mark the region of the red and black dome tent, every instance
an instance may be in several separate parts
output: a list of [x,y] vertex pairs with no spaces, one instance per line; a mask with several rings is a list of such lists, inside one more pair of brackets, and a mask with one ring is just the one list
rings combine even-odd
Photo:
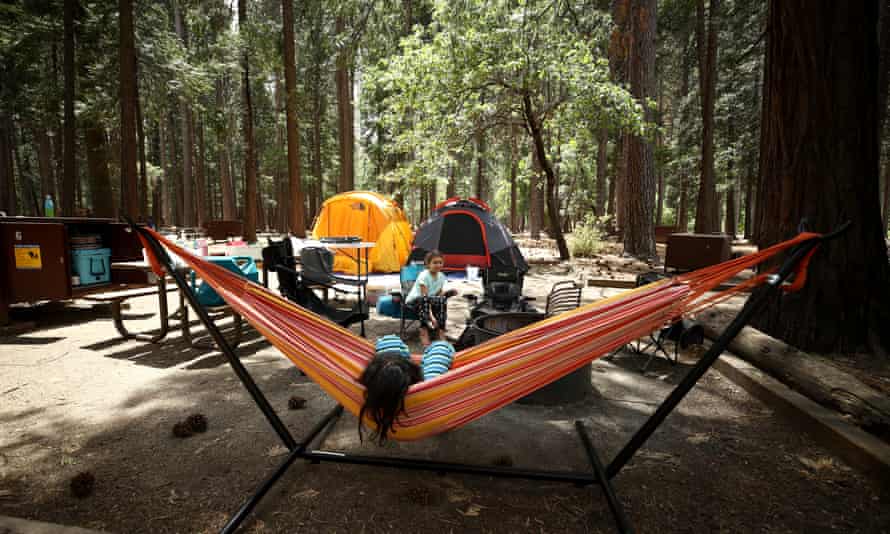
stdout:
[[512,267],[523,273],[528,272],[528,266],[507,228],[492,214],[488,205],[483,201],[475,198],[463,199],[456,197],[445,200],[436,206],[431,216],[420,226],[415,234],[409,261],[422,261],[427,252],[434,249],[441,251],[445,258],[445,270],[463,270],[468,264],[484,268],[499,267]]

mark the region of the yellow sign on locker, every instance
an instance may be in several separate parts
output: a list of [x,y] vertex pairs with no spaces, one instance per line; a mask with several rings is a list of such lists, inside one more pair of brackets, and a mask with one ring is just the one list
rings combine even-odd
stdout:
[[15,264],[17,269],[42,269],[42,265],[40,249],[40,245],[15,245]]

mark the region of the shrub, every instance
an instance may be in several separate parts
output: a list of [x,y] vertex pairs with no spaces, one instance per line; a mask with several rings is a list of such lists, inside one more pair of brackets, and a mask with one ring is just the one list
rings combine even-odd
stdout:
[[609,216],[600,217],[596,217],[592,214],[587,214],[583,222],[576,227],[572,235],[571,246],[572,255],[578,257],[591,257],[599,253],[603,248],[603,238],[604,234],[603,227],[608,224]]

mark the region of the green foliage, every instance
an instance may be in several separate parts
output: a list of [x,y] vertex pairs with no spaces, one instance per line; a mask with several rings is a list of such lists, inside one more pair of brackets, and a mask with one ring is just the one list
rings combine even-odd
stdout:
[[576,226],[573,233],[569,237],[569,244],[572,255],[576,257],[594,257],[603,250],[605,233],[603,229],[612,223],[610,216],[597,217],[589,212],[585,217],[583,222]]

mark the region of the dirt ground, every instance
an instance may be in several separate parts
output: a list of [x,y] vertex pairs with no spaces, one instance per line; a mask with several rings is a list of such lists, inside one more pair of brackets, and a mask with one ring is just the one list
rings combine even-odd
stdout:
[[[217,531],[254,488],[284,457],[284,449],[219,352],[190,348],[175,332],[159,345],[118,339],[107,307],[78,303],[66,307],[51,305],[17,311],[17,317],[39,321],[38,330],[0,341],[0,514],[115,532],[148,533]],[[639,532],[890,532],[890,496],[715,371],[710,371],[613,482],[630,519]],[[445,475],[333,464],[296,463],[244,524],[245,532],[610,532],[615,527],[600,488],[456,475]],[[579,403],[554,407],[514,404],[454,431],[416,443],[392,443],[383,449],[358,442],[355,417],[345,415],[324,439],[323,448],[373,454],[407,456],[445,461],[558,470],[589,470],[573,424],[583,420],[606,463],[694,363],[694,350],[674,366],[657,357],[644,375],[638,371],[645,358],[625,352],[595,362],[590,376],[597,394]],[[335,403],[252,330],[238,353],[297,440]],[[604,267],[592,261],[534,267],[526,280],[526,294],[542,298],[556,280],[629,272],[647,267],[609,256]],[[127,322],[135,329],[157,325],[154,298],[133,299]],[[197,412],[208,420],[208,431],[184,439],[172,436],[173,424]],[[86,498],[75,498],[68,487],[72,477],[86,470],[95,476],[94,492]],[[460,334],[467,304],[455,297],[449,309],[449,336]],[[371,316],[368,337],[398,332],[398,320]],[[616,291],[585,287],[583,299],[591,302]],[[307,399],[305,409],[287,409],[292,395]],[[468,283],[457,284],[461,294],[479,290]]]

